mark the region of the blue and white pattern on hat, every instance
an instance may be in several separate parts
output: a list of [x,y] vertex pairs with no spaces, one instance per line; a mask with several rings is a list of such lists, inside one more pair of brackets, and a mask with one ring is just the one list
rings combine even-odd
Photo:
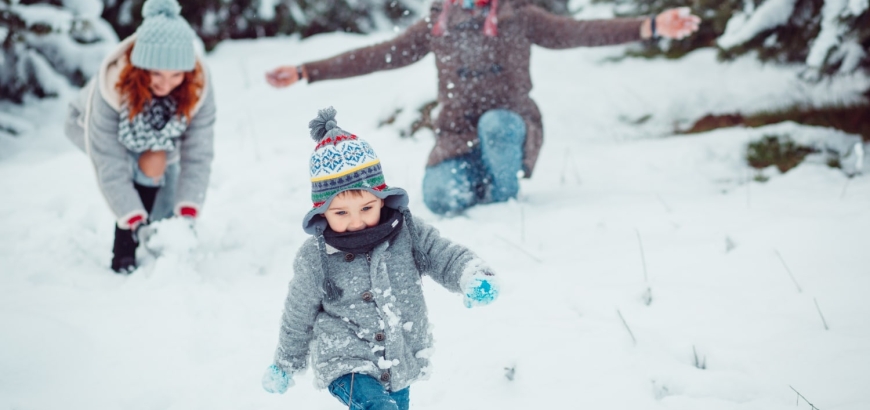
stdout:
[[402,188],[390,187],[386,184],[379,158],[372,147],[364,140],[339,128],[335,119],[336,109],[329,107],[318,112],[318,116],[309,123],[310,134],[317,144],[310,158],[309,169],[312,188],[312,199],[313,207],[303,219],[303,227],[309,234],[316,234],[317,229],[325,227],[325,221],[316,217],[326,211],[333,198],[341,192],[349,190],[364,190],[385,201],[385,205],[394,209],[408,205],[407,193]]
[[368,143],[353,136],[336,137],[333,143],[327,143],[317,149],[311,158],[310,165],[310,175],[313,180],[323,177],[334,177],[343,175],[365,165],[372,165],[379,162],[377,155]]

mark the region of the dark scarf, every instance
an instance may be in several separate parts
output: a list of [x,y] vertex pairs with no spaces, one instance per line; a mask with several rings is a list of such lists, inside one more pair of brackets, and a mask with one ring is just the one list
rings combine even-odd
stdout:
[[145,113],[143,120],[155,130],[162,130],[170,120],[177,110],[177,104],[172,96],[166,96],[164,97],[152,97],[149,109]]
[[[383,208],[381,212],[381,222],[378,226],[354,232],[362,237],[362,232],[370,231],[370,234],[375,229],[386,229],[390,231],[380,239],[359,240],[360,243],[364,242],[371,245],[366,247],[369,251],[379,244],[392,239],[401,229],[404,222],[407,224],[412,243],[412,253],[415,265],[420,273],[428,272],[432,263],[426,254],[421,251],[418,247],[419,236],[414,221],[408,208],[403,207],[398,210],[390,208]],[[321,289],[324,295],[324,300],[332,302],[342,297],[344,291],[337,287],[329,276],[326,248],[326,232],[318,227],[316,237],[317,237],[323,275]],[[331,231],[327,225],[326,229],[330,231],[333,238],[344,234],[338,234]],[[393,225],[395,220],[399,221],[394,228]],[[390,228],[380,228],[383,224]],[[347,237],[356,237],[352,233]],[[332,246],[336,247],[334,239]],[[376,238],[379,235],[371,235]]]
[[323,234],[326,243],[335,248],[347,253],[358,254],[370,252],[374,247],[395,237],[399,232],[403,224],[403,214],[392,208],[382,207],[380,215],[380,221],[378,225],[358,231],[350,232],[337,233],[327,226]]

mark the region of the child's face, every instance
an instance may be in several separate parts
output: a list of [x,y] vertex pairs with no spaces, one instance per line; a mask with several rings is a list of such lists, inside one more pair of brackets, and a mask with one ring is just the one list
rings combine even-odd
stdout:
[[384,205],[384,201],[366,191],[358,190],[356,191],[346,191],[339,194],[333,199],[324,215],[331,229],[337,233],[352,232],[361,230],[378,225],[380,218],[380,212]]

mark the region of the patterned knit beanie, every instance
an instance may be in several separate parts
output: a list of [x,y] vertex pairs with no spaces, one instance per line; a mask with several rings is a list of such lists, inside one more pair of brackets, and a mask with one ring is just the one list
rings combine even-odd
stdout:
[[328,223],[320,215],[326,212],[333,198],[341,192],[349,190],[364,190],[384,200],[387,207],[395,209],[406,208],[408,204],[407,192],[400,188],[387,186],[378,156],[369,144],[362,139],[339,128],[335,119],[336,111],[333,106],[319,111],[317,117],[309,122],[310,135],[317,143],[310,159],[309,168],[312,187],[313,209],[307,213],[303,220],[303,229],[309,234],[318,235],[318,230],[322,233]]
[[195,68],[194,40],[196,35],[185,19],[180,16],[181,7],[176,0],[147,0],[144,4],[142,9],[143,21],[136,31],[136,38],[131,58],[132,64],[138,68],[154,70],[173,70],[190,71]]

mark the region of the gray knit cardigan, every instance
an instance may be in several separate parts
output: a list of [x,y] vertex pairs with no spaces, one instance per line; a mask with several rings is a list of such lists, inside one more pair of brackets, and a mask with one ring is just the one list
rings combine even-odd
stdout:
[[[315,387],[324,388],[335,379],[350,372],[367,374],[380,381],[388,391],[398,391],[427,376],[432,339],[429,329],[420,273],[416,267],[412,253],[412,237],[407,221],[393,240],[379,244],[368,254],[348,255],[326,244],[326,264],[328,272],[324,272],[317,237],[311,237],[299,249],[294,265],[294,271],[284,309],[275,361],[277,366],[291,375],[306,368],[310,357],[315,376]],[[436,229],[417,218],[413,218],[418,238],[417,248],[429,257],[430,269],[424,273],[451,292],[460,292],[475,272],[492,271],[471,251],[440,236]],[[341,297],[331,302],[325,300],[322,285],[325,273],[341,291]]]

